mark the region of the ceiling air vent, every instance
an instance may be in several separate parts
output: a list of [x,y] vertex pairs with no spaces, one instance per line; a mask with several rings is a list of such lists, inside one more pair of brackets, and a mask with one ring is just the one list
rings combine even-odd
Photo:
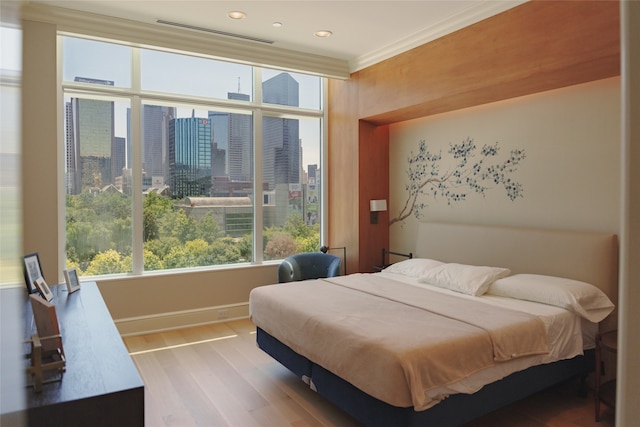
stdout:
[[160,24],[168,25],[182,28],[210,33],[218,35],[246,40],[262,43],[269,44],[273,44],[275,41],[264,39],[231,33],[223,31],[186,24],[169,21],[158,19],[156,22]]

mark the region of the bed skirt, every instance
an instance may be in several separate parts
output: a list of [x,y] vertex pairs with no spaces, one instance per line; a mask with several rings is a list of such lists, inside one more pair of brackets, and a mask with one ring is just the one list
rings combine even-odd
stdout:
[[435,406],[424,411],[416,411],[411,407],[403,408],[390,405],[365,393],[334,374],[297,353],[261,329],[257,327],[257,343],[259,347],[310,385],[314,390],[366,426],[377,427],[458,426],[549,387],[573,378],[581,377],[580,387],[585,387],[584,381],[588,373],[594,370],[594,350],[587,350],[584,355],[543,365],[539,365],[510,375],[500,380],[485,386],[474,394],[454,394]]

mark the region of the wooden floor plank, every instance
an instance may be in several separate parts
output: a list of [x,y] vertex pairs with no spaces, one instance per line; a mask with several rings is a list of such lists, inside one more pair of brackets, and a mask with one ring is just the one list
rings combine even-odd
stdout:
[[[248,318],[227,322],[137,336],[128,336],[123,338],[145,383],[145,409],[146,425],[156,427],[189,426],[245,427],[359,427],[357,422],[313,391],[297,377],[256,346],[255,327]],[[614,410],[602,405],[601,422],[595,423],[592,391],[587,398],[577,397],[575,382],[568,382],[511,405],[468,423],[467,427],[614,427]]]

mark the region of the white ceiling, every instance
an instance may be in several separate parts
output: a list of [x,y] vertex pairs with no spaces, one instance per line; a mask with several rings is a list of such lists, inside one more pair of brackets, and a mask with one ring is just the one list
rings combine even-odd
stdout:
[[[256,1],[150,0],[29,0],[25,3],[38,3],[155,24],[158,19],[204,28],[273,41],[272,47],[311,53],[347,61],[352,72],[523,3],[525,0],[485,0],[367,1],[295,0],[279,1],[260,0]],[[244,20],[231,20],[226,14],[233,10],[240,10],[248,14]],[[324,40],[313,35],[316,30],[330,30],[334,34]],[[277,21],[284,25],[276,29],[272,24]]]

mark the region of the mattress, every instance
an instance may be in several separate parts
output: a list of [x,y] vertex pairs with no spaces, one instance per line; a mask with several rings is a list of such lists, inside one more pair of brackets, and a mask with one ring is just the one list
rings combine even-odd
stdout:
[[[583,323],[580,317],[564,309],[542,304],[494,296],[473,297],[422,284],[409,277],[384,271],[373,275],[359,274],[360,280],[386,280],[394,287],[390,294],[377,297],[380,301],[368,297],[379,312],[368,317],[359,314],[352,316],[341,302],[335,304],[335,312],[330,313],[333,305],[318,311],[324,305],[319,302],[334,283],[350,279],[320,279],[295,288],[299,292],[303,292],[296,303],[279,303],[280,295],[268,304],[261,300],[270,290],[270,286],[258,288],[252,294],[250,300],[251,317],[256,324],[297,352],[347,380],[360,389],[394,406],[407,407],[413,406],[417,410],[423,410],[433,406],[451,394],[460,393],[473,393],[485,385],[528,367],[574,357],[583,353],[583,347],[593,341],[591,327],[583,338]],[[541,323],[546,347],[544,351],[535,351],[530,355],[514,357],[509,360],[475,366],[452,381],[445,380],[433,387],[430,383],[421,389],[414,385],[404,392],[395,391],[385,394],[384,390],[394,390],[401,379],[394,383],[370,384],[374,381],[385,381],[394,376],[412,376],[411,372],[418,368],[384,369],[387,375],[382,375],[376,370],[368,375],[350,375],[362,364],[370,366],[388,366],[375,360],[335,360],[324,356],[348,345],[363,337],[339,336],[334,328],[329,331],[330,339],[320,334],[316,338],[308,336],[316,331],[307,327],[311,323],[317,323],[319,318],[326,316],[337,319],[341,329],[349,329],[349,323],[359,335],[367,335],[367,330],[377,332],[383,323],[389,323],[389,318],[384,315],[388,298],[395,299],[395,291],[399,294],[404,285],[414,289],[408,292],[414,298],[422,292],[441,295],[447,302],[453,297],[459,299],[464,304],[480,304],[479,310],[497,310],[501,308],[535,317]],[[453,350],[458,354],[462,352],[470,356],[465,363],[475,363],[473,347],[460,348]],[[421,323],[420,317],[416,317],[412,327],[430,330],[431,320]],[[385,355],[388,350],[371,348],[366,356],[375,358],[377,353]],[[285,292],[283,286],[297,286],[295,285],[272,285],[271,290],[280,293]],[[420,315],[413,312],[400,316],[409,318]],[[363,328],[356,322],[366,322],[370,329]],[[377,341],[384,341],[384,337],[377,336]],[[423,335],[417,329],[415,337]],[[296,335],[297,328],[303,332]],[[408,305],[412,305],[412,300],[407,300]],[[316,347],[310,350],[304,346]],[[365,340],[367,346],[372,344]]]

